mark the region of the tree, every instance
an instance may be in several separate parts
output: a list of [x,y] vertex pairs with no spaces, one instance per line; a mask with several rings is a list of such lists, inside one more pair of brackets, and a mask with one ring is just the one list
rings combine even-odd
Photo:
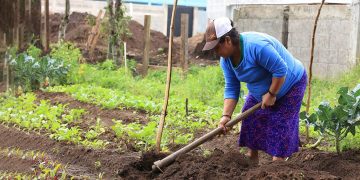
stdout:
[[66,31],[67,26],[69,21],[70,3],[70,0],[66,0],[65,7],[65,14],[63,19],[60,25],[59,32],[59,40],[61,40],[65,39]]

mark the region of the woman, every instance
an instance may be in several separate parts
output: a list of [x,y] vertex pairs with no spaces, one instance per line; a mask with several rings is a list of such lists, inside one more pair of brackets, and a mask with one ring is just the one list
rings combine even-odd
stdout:
[[240,89],[240,82],[246,82],[249,92],[242,111],[245,111],[262,100],[262,107],[242,122],[241,131],[239,139],[239,146],[249,148],[247,156],[254,160],[258,161],[258,150],[261,150],[269,154],[273,157],[273,161],[282,160],[287,157],[298,151],[299,141],[299,113],[307,82],[307,76],[304,68],[300,61],[294,58],[280,42],[273,37],[266,34],[253,32],[246,32],[239,34],[233,26],[232,20],[225,18],[218,18],[208,24],[206,32],[206,43],[203,50],[213,50],[221,57],[220,62],[224,75],[225,80],[224,101],[224,108],[222,117],[218,126],[227,130],[224,125],[230,120],[238,100]]

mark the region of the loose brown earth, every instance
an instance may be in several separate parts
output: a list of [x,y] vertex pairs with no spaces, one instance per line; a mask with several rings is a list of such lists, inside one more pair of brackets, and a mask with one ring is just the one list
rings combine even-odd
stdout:
[[[151,152],[142,153],[120,148],[110,147],[103,150],[94,150],[62,142],[58,142],[50,139],[44,134],[28,133],[24,132],[12,127],[6,127],[0,124],[0,148],[19,148],[23,150],[36,150],[45,152],[55,160],[68,165],[67,171],[70,175],[75,176],[80,179],[86,177],[93,179],[97,178],[99,173],[103,172],[106,179],[359,179],[360,175],[360,151],[355,150],[346,152],[340,155],[332,153],[309,149],[295,154],[286,162],[281,162],[273,163],[267,155],[261,154],[260,165],[254,165],[242,155],[236,145],[237,134],[232,134],[225,136],[215,138],[209,142],[189,153],[178,158],[178,160],[165,169],[163,174],[151,173],[151,166],[153,162],[164,157],[164,153],[159,155]],[[14,158],[3,157],[0,163],[0,170],[5,171],[29,172],[33,162]],[[58,97],[70,98],[63,94],[57,95],[53,94],[49,95],[38,93],[41,98],[45,97],[57,101],[64,101]],[[203,156],[205,148],[211,155]],[[72,99],[70,104],[80,103]],[[100,162],[100,167],[95,166],[95,162]]]
[[[92,27],[89,23],[89,18],[95,18],[94,16],[84,13],[73,12],[69,18],[69,23],[67,27],[65,40],[75,43],[81,50],[87,62],[92,62],[92,63],[104,61],[106,59],[108,39],[108,35],[102,33],[96,45],[94,57],[90,57],[85,45],[87,41],[88,37],[91,32]],[[127,53],[129,58],[132,58],[141,63],[142,61],[144,45],[144,27],[135,21],[131,20],[129,23],[129,29],[132,35],[124,40],[127,42]],[[167,65],[168,41],[170,39],[160,32],[151,30],[150,63],[152,65],[160,65],[162,66]],[[203,45],[203,35],[197,35],[189,39],[189,53],[190,57],[189,62],[191,64],[204,65],[217,64],[217,62],[212,55],[205,54],[200,50]],[[58,35],[59,27],[63,15],[56,13],[50,16],[50,22],[51,42],[54,43],[58,41]],[[179,67],[180,49],[180,38],[174,38],[173,53],[173,64]]]

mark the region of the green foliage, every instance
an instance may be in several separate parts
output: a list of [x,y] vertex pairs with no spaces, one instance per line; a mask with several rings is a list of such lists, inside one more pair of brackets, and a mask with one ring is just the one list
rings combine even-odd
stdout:
[[60,141],[66,141],[94,148],[102,148],[108,143],[104,141],[98,140],[96,135],[99,135],[105,131],[98,125],[90,129],[90,131],[95,131],[97,134],[88,139],[90,133],[86,132],[77,126],[71,126],[67,123],[75,120],[73,119],[78,119],[85,112],[82,110],[73,110],[68,113],[66,111],[66,106],[60,104],[55,106],[51,105],[48,101],[41,100],[39,105],[35,105],[36,96],[30,92],[17,98],[12,96],[0,96],[0,122],[7,125],[12,125],[28,131],[44,131],[49,133],[50,138]]
[[79,66],[79,59],[81,58],[81,54],[80,50],[70,43],[60,41],[59,43],[52,45],[52,50],[50,55],[45,56],[41,57],[42,51],[33,45],[30,45],[26,51],[21,53],[17,53],[15,48],[9,49],[8,54],[9,63],[10,67],[14,72],[14,80],[15,86],[20,86],[24,87],[25,91],[29,91],[33,90],[38,89],[44,86],[55,85],[60,85],[64,84],[68,82],[72,82],[76,81],[71,77],[77,77],[74,75],[78,72]]
[[111,60],[107,60],[105,61],[102,63],[101,63],[97,66],[99,70],[106,70],[110,71],[112,70],[116,70],[116,68],[114,63],[115,62]]
[[32,44],[30,44],[26,52],[27,52],[28,55],[36,59],[39,59],[41,56],[42,52],[43,51]]
[[74,83],[78,82],[77,76],[80,70],[80,66],[79,61],[83,58],[80,49],[75,47],[75,45],[69,42],[59,41],[58,43],[54,44],[51,45],[51,49],[52,49],[50,54],[52,58],[60,60],[63,60],[65,65],[69,65],[69,69],[70,71],[67,75],[67,83]]
[[[148,151],[154,148],[156,143],[156,139],[157,121],[150,121],[148,124],[144,125],[137,123],[124,124],[120,121],[113,121],[116,123],[112,127],[117,137],[121,138],[124,142],[125,140],[127,144],[130,144],[138,150]],[[183,133],[178,130],[170,129],[165,126],[163,133],[162,142],[161,147],[166,149],[168,144],[185,144],[189,142],[189,141],[193,139],[193,135],[189,133]]]
[[310,124],[314,125],[314,130],[320,132],[320,134],[331,137],[335,139],[335,143],[336,149],[338,153],[341,151],[340,147],[340,143],[343,139],[347,137],[348,133],[351,133],[354,137],[356,134],[356,126],[360,125],[360,84],[358,84],[352,91],[347,87],[342,87],[338,92],[339,96],[338,100],[338,104],[333,107],[332,108],[328,102],[322,102],[319,106],[315,113],[308,115],[304,112],[301,112],[300,117],[305,120]]
[[[35,58],[29,55],[25,52],[19,54],[12,58],[9,64],[11,69],[14,71],[14,82],[16,86],[24,86],[26,91],[29,91],[37,89],[42,86],[54,85],[58,85],[66,83],[66,77],[69,70],[69,66],[66,66],[62,60],[53,59],[47,56],[39,58]],[[30,53],[36,54],[34,50]]]

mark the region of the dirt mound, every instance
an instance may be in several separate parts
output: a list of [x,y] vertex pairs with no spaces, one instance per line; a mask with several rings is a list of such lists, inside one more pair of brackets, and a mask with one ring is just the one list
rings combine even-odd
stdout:
[[184,155],[180,157],[178,161],[177,161],[166,169],[164,173],[157,178],[164,179],[170,178],[179,179],[188,179],[194,177],[197,179],[223,179],[225,178],[238,179],[241,177],[244,170],[252,166],[250,162],[246,160],[244,156],[237,152],[230,152],[225,154],[220,150],[215,150],[211,156],[207,158],[197,155],[192,156]]
[[[88,21],[90,19],[95,19],[96,17],[92,15],[87,13],[83,13],[73,12],[69,17],[69,22],[67,27],[66,32],[65,40],[75,43],[81,50],[83,54],[87,61],[95,63],[106,59],[108,39],[108,34],[101,34],[97,43],[94,54],[94,57],[90,58],[85,46],[86,43],[92,28]],[[129,27],[131,34],[131,36],[125,40],[127,44],[128,55],[138,61],[141,62],[143,54],[144,44],[144,26],[135,21],[131,20],[129,23]],[[151,30],[150,64],[159,65],[166,65],[167,60],[168,38],[160,32]],[[61,21],[63,17],[63,14],[55,13],[50,16],[50,22],[51,42],[53,43],[58,41],[58,36],[59,28]],[[174,65],[178,60],[180,56],[178,49],[180,48],[179,44],[174,44],[174,52],[173,56],[174,60]]]
[[304,150],[295,154],[288,162],[270,162],[260,165],[254,165],[242,154],[237,151],[233,151],[226,153],[220,150],[216,150],[207,158],[200,156],[194,156],[183,155],[174,163],[165,170],[166,171],[157,178],[164,179],[172,178],[177,179],[186,179],[190,178],[201,179],[282,179],[355,179],[359,177],[360,162],[360,151],[349,151],[339,155],[332,153],[315,150]]
[[[126,170],[121,169],[119,172],[133,172],[132,174],[141,174],[147,179],[350,179],[357,179],[360,175],[360,150],[355,150],[344,152],[340,155],[332,152],[326,152],[314,149],[306,149],[294,154],[287,162],[272,162],[270,156],[264,153],[260,153],[260,164],[255,164],[250,161],[235,147],[237,134],[233,134],[225,137],[215,138],[206,144],[201,148],[197,148],[189,153],[181,156],[171,165],[163,169],[164,173],[156,174],[152,174],[150,170],[149,159],[139,159],[139,161],[126,166]],[[128,179],[139,178],[127,173],[120,173],[121,177]],[[204,156],[202,149],[207,149],[212,151],[210,155]],[[138,164],[149,164],[144,168],[139,168]],[[150,160],[154,163],[159,157],[155,155],[152,157],[157,157]],[[215,146],[211,148],[208,147]]]
[[[219,56],[216,55],[214,51],[202,51],[203,48],[206,42],[205,41],[204,35],[201,41],[196,41],[197,43],[192,53],[193,56],[204,59],[217,60],[219,59]],[[198,40],[200,40],[199,38]]]
[[[100,62],[106,59],[108,46],[108,35],[103,33],[100,36],[95,48],[93,57],[92,58],[86,50],[86,43],[92,28],[88,20],[97,18],[91,14],[74,12],[69,16],[69,22],[66,31],[65,40],[75,43],[81,50],[83,55],[88,62],[93,63]],[[129,23],[129,27],[131,34],[131,36],[124,40],[127,42],[127,53],[128,57],[136,60],[137,62],[142,63],[144,44],[144,27],[136,21],[131,20]],[[168,44],[169,38],[160,32],[152,30],[151,31],[150,60],[150,65],[157,65],[166,66],[167,62]],[[219,59],[212,53],[206,52],[202,52],[203,42],[203,34],[199,34],[189,39],[189,64],[196,64],[202,66],[216,64],[218,63],[212,59]],[[58,37],[59,27],[63,17],[63,14],[56,13],[50,15],[50,33],[51,42],[54,43],[58,41]],[[180,61],[180,37],[174,37],[173,52],[173,64],[179,67]]]

